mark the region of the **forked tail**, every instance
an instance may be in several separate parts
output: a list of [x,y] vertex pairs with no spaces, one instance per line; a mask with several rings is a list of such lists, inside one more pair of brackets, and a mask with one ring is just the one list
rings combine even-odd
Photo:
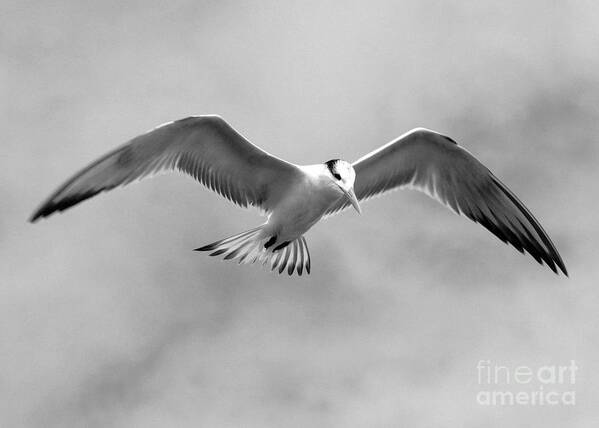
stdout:
[[[309,252],[305,238],[301,236],[293,241],[280,243],[274,237],[262,234],[263,226],[255,228],[196,249],[194,251],[212,251],[209,256],[223,256],[224,260],[233,260],[238,259],[238,263],[253,263],[258,262],[269,267],[273,270],[277,269],[280,275],[285,269],[290,276],[295,272],[301,276],[304,270],[309,274],[311,266]],[[279,245],[274,245],[275,241]]]

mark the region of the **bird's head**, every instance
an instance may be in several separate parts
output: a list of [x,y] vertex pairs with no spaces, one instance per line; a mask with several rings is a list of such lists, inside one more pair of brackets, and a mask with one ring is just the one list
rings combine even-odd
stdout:
[[348,200],[356,210],[357,212],[361,214],[361,209],[357,198],[354,191],[354,184],[356,175],[353,166],[348,162],[337,159],[326,161],[325,163],[332,180],[344,194]]

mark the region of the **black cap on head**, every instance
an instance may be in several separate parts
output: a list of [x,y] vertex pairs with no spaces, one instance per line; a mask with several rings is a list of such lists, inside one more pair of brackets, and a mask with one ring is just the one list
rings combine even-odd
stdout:
[[325,163],[325,164],[331,173],[337,172],[335,167],[336,163],[340,161],[340,159],[333,159],[326,162]]
[[335,179],[340,180],[341,178],[340,174],[337,172],[336,165],[340,160],[341,159],[333,159],[326,162],[325,163],[328,169],[331,174]]

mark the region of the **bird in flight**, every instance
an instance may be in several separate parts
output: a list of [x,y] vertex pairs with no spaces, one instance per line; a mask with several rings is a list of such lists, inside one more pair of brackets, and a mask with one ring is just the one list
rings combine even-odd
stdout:
[[337,159],[314,165],[296,165],[273,156],[251,143],[220,117],[211,115],[189,117],[162,125],[133,139],[87,166],[65,182],[30,216],[32,222],[56,212],[65,210],[97,194],[159,172],[178,170],[191,176],[207,187],[242,207],[255,206],[267,214],[267,222],[255,228],[196,249],[240,263],[261,263],[280,273],[310,273],[311,260],[304,234],[321,219],[351,206],[361,214],[360,201],[397,188],[410,188],[426,193],[455,212],[466,216],[521,252],[527,251],[540,265],[544,263],[556,273],[560,270],[567,276],[566,268],[557,250],[542,227],[520,200],[488,169],[471,154],[447,136],[422,128],[416,128],[351,163]]

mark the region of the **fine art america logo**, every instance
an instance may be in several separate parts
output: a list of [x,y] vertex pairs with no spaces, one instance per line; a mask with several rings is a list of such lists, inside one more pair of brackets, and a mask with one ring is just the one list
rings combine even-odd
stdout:
[[496,363],[490,360],[479,360],[476,366],[479,390],[476,396],[477,403],[484,406],[555,406],[559,405],[572,406],[576,405],[576,394],[574,386],[576,381],[576,373],[579,368],[574,360],[565,365],[547,365],[534,367],[525,365],[511,366]]

